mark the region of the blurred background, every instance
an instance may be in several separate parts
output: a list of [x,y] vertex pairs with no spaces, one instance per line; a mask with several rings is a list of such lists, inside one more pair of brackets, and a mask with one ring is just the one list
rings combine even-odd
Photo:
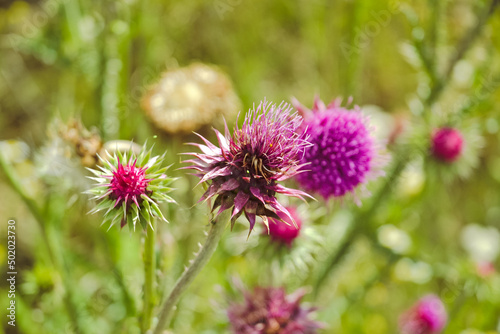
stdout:
[[[100,215],[85,215],[93,206],[82,192],[90,187],[85,167],[96,166],[96,155],[120,140],[154,144],[156,154],[166,153],[171,175],[178,177],[172,197],[180,204],[161,207],[171,223],[159,225],[158,258],[158,301],[169,290],[205,236],[208,208],[195,204],[203,192],[196,179],[181,169],[181,153],[193,150],[183,143],[198,141],[192,130],[214,139],[211,127],[220,128],[225,118],[231,129],[238,115],[265,98],[278,103],[294,97],[310,108],[316,94],[326,102],[338,97],[350,98],[370,116],[378,137],[387,143],[392,156],[386,176],[368,185],[373,196],[362,198],[361,208],[350,202],[287,202],[297,208],[305,226],[293,247],[277,249],[258,228],[247,240],[248,226],[243,222],[227,233],[211,262],[182,299],[171,325],[171,333],[228,333],[226,310],[232,300],[242,299],[237,286],[284,285],[290,293],[302,286],[313,287],[324,272],[320,287],[305,297],[305,302],[318,307],[317,318],[328,324],[325,333],[397,333],[398,316],[424,294],[435,293],[442,299],[450,315],[446,333],[500,333],[500,153],[500,93],[500,18],[497,1],[470,0],[388,1],[348,0],[250,1],[246,0],[174,1],[146,0],[90,1],[76,0],[18,1],[1,0],[0,7],[0,150],[2,169],[0,175],[1,305],[8,305],[6,232],[8,219],[16,219],[16,244],[18,324],[15,329],[6,326],[6,307],[0,309],[4,333],[139,333],[137,317],[141,308],[142,281],[141,234],[100,225]],[[462,158],[453,165],[435,162],[429,154],[431,134],[441,126],[452,126],[462,131],[466,147]]]

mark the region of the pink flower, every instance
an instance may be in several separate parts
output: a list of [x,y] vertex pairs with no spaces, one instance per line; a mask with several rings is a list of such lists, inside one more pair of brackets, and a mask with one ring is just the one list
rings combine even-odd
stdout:
[[273,241],[285,244],[290,247],[293,241],[293,240],[299,236],[302,224],[301,220],[297,213],[296,209],[293,207],[286,207],[286,208],[294,219],[296,226],[292,222],[289,217],[281,213],[280,218],[281,216],[282,221],[279,221],[273,218],[269,219],[269,234]]
[[462,153],[463,147],[463,137],[461,133],[457,130],[453,128],[444,127],[437,130],[434,134],[432,138],[432,147],[431,149],[434,156],[438,159],[445,162],[450,163],[458,159]]
[[305,165],[305,171],[297,176],[297,180],[305,190],[318,193],[325,199],[342,197],[348,194],[354,194],[357,187],[364,184],[369,180],[383,174],[376,170],[380,167],[376,143],[370,131],[367,118],[356,105],[352,111],[340,106],[341,99],[334,100],[327,106],[317,97],[311,110],[304,107],[298,101],[294,101],[294,105],[305,118],[303,128],[312,146],[306,148],[301,162]]
[[441,332],[447,323],[447,312],[441,300],[435,295],[431,294],[423,297],[409,310],[402,315],[400,319],[400,327],[402,334],[429,334]]
[[479,262],[481,263],[477,263],[477,271],[478,275],[484,278],[492,276],[496,271],[494,264],[491,262]]
[[150,180],[146,179],[145,174],[146,168],[142,167],[142,168],[136,166],[136,161],[128,164],[123,164],[118,160],[118,168],[112,172],[112,176],[108,177],[110,178],[109,186],[110,192],[109,197],[115,200],[115,206],[121,207],[125,202],[125,205],[128,209],[133,203],[139,207],[139,202],[142,202],[141,195],[149,195],[151,192],[147,190],[148,185]]
[[301,289],[290,295],[287,296],[283,288],[275,288],[271,287],[265,288],[257,287],[251,292],[245,292],[245,302],[241,304],[235,304],[228,308],[228,315],[231,325],[233,333],[238,334],[316,334],[318,329],[323,328],[323,324],[310,319],[310,314],[316,309],[300,307],[301,300],[305,294],[305,290]]
[[[145,229],[151,225],[151,219],[158,218],[167,221],[159,209],[160,202],[176,202],[166,194],[171,190],[169,185],[174,180],[165,174],[167,168],[161,166],[163,162],[163,156],[151,157],[151,149],[148,150],[144,147],[138,156],[132,151],[122,154],[119,150],[115,155],[108,154],[106,159],[99,157],[102,166],[98,166],[99,170],[89,169],[94,175],[91,179],[98,183],[86,193],[94,195],[93,199],[100,201],[90,213],[105,211],[104,222],[110,222],[110,227],[120,221],[121,228],[128,224],[131,228],[135,228],[138,223]],[[127,159],[127,153],[131,154]]]

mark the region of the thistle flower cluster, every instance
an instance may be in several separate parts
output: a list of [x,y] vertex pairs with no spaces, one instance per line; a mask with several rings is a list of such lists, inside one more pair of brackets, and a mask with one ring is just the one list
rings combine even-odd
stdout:
[[401,316],[400,323],[400,327],[402,334],[427,334],[440,333],[446,325],[447,319],[447,312],[441,300],[435,295],[431,294],[423,297],[409,310]]
[[301,161],[306,167],[307,171],[298,175],[297,180],[305,190],[318,193],[325,199],[342,197],[348,194],[354,194],[357,187],[364,184],[370,179],[384,174],[379,170],[383,163],[377,151],[377,145],[370,131],[367,118],[363,115],[359,107],[355,106],[353,110],[349,110],[340,106],[341,100],[337,99],[327,106],[317,97],[313,107],[310,111],[295,100],[294,105],[305,118],[303,130],[313,145],[305,151]]
[[172,189],[168,185],[174,180],[165,174],[168,167],[162,167],[163,156],[151,157],[152,151],[144,148],[138,156],[131,151],[127,159],[127,153],[122,153],[118,150],[112,155],[107,152],[107,158],[99,157],[102,166],[98,165],[98,170],[88,168],[95,176],[90,178],[98,183],[88,193],[94,195],[93,199],[98,200],[99,204],[90,213],[95,213],[106,209],[103,224],[110,221],[110,228],[119,221],[122,228],[127,224],[134,229],[138,223],[145,229],[151,224],[151,220],[158,218],[167,222],[158,205],[162,202],[176,202],[166,194]]
[[250,233],[254,227],[256,216],[260,216],[268,227],[268,218],[274,218],[281,221],[284,214],[295,226],[295,221],[286,208],[277,201],[276,194],[280,194],[302,198],[309,195],[302,191],[287,188],[278,183],[298,174],[303,165],[299,162],[306,147],[311,146],[304,135],[297,132],[302,122],[302,118],[295,113],[291,114],[292,108],[284,103],[277,105],[264,101],[246,114],[241,130],[237,125],[231,137],[226,124],[224,135],[215,129],[219,146],[214,145],[200,135],[205,144],[191,144],[200,148],[203,153],[188,153],[196,158],[185,162],[193,164],[187,168],[198,170],[196,175],[201,178],[200,183],[209,182],[208,188],[199,201],[204,201],[215,197],[212,211],[219,208],[217,215],[226,210],[232,209],[231,221],[233,226],[236,220],[243,212],[250,224]]
[[316,309],[300,307],[301,300],[305,294],[305,290],[301,289],[290,295],[287,296],[283,288],[274,288],[270,287],[266,288],[257,287],[251,292],[244,293],[245,301],[243,304],[235,304],[228,308],[228,316],[232,327],[233,333],[244,334],[266,334],[270,333],[291,334],[297,333],[308,334],[316,334],[318,329],[323,328],[323,324],[310,319],[310,315]]

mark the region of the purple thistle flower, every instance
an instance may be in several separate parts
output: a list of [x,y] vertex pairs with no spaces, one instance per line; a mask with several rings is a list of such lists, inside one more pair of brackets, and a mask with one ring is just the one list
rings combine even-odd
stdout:
[[429,334],[441,332],[445,326],[447,321],[447,312],[441,300],[435,295],[431,294],[423,297],[409,310],[402,315],[400,321],[400,329],[403,334]]
[[243,304],[235,304],[228,308],[228,317],[232,327],[233,333],[244,334],[273,334],[271,333],[290,334],[300,333],[305,334],[312,334],[317,333],[317,330],[325,326],[321,323],[310,319],[310,314],[316,309],[312,308],[304,308],[300,306],[301,300],[305,294],[305,290],[301,289],[292,294],[287,296],[283,288],[265,288],[257,287],[251,292],[244,293],[245,301]]
[[463,136],[457,129],[444,127],[437,130],[434,134],[432,138],[432,152],[435,157],[440,160],[449,163],[453,162],[458,159],[462,152],[463,146]]
[[280,214],[283,222],[281,222],[273,218],[269,219],[269,235],[273,241],[279,243],[284,244],[290,247],[295,239],[299,236],[302,225],[301,220],[295,208],[293,207],[286,207],[290,214],[293,218],[295,222],[296,226],[293,223],[286,215]]
[[311,110],[307,109],[295,100],[294,105],[305,118],[303,130],[313,145],[306,149],[301,162],[306,165],[307,171],[297,175],[298,182],[308,191],[316,192],[326,199],[333,197],[342,197],[349,193],[354,195],[357,187],[367,182],[367,180],[384,174],[376,171],[382,163],[377,155],[377,145],[368,128],[367,119],[361,112],[359,107],[355,106],[353,111],[340,107],[341,99],[335,100],[327,106],[317,97]]
[[90,178],[98,183],[86,193],[93,195],[99,202],[91,213],[106,210],[104,217],[104,222],[110,222],[110,228],[119,221],[122,228],[127,224],[135,229],[136,224],[140,223],[145,230],[151,223],[151,219],[158,218],[166,221],[157,204],[163,202],[176,202],[165,193],[171,191],[169,184],[174,180],[166,176],[167,167],[161,167],[163,156],[151,157],[151,151],[144,148],[137,157],[133,151],[127,159],[127,153],[123,154],[119,151],[113,155],[107,153],[107,159],[99,158],[103,166],[97,166],[99,170],[89,169],[95,176]]
[[231,226],[243,212],[250,223],[250,233],[254,227],[256,216],[260,216],[268,227],[268,218],[275,218],[281,220],[280,214],[283,214],[295,223],[288,210],[279,203],[274,195],[278,193],[303,199],[303,196],[311,196],[301,191],[287,188],[277,183],[297,175],[302,166],[300,162],[301,154],[309,144],[302,134],[298,134],[297,131],[303,120],[296,114],[290,114],[292,108],[283,103],[278,106],[264,101],[255,109],[247,113],[241,129],[236,126],[232,138],[226,124],[225,129],[225,135],[214,129],[218,139],[219,147],[215,146],[203,137],[199,135],[205,144],[191,144],[199,147],[203,153],[187,153],[197,158],[186,162],[193,163],[188,168],[198,170],[197,176],[201,178],[200,183],[211,181],[207,190],[199,201],[204,201],[216,196],[212,210],[219,208],[217,215],[225,210],[232,209]]

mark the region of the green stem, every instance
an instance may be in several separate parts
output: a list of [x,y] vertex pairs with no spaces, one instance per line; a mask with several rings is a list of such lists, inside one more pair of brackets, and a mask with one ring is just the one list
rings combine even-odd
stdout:
[[500,3],[500,0],[492,0],[489,6],[479,17],[475,26],[472,27],[464,36],[461,40],[453,56],[450,60],[442,78],[437,81],[426,101],[425,101],[427,105],[432,105],[440,95],[447,84],[456,65],[463,57],[473,44],[473,43],[480,34],[489,19],[495,11]]
[[156,229],[155,220],[152,220],[152,226],[147,226],[147,233],[145,240],[143,258],[145,275],[144,290],[144,300],[142,320],[142,332],[144,333],[151,328],[152,313],[155,305],[154,291],[153,287],[154,283],[155,263],[155,251],[156,233],[154,229]]
[[225,210],[219,217],[218,219],[211,222],[211,227],[205,243],[191,264],[178,280],[167,298],[163,304],[158,319],[158,323],[153,333],[156,334],[161,334],[167,323],[174,306],[176,305],[182,294],[188,287],[206,264],[214,253],[226,227],[230,217],[230,210]]
[[387,177],[386,181],[380,190],[378,191],[370,205],[366,210],[359,210],[353,222],[353,227],[348,231],[346,236],[343,238],[342,243],[338,248],[336,252],[332,253],[326,262],[327,264],[319,275],[314,285],[314,293],[317,297],[321,286],[332,271],[336,268],[340,261],[348,251],[356,237],[362,232],[362,226],[366,226],[379,208],[383,201],[390,192],[392,185],[397,179],[409,160],[408,153],[400,152],[398,161],[396,163],[391,172]]
[[35,200],[28,196],[18,181],[12,168],[5,159],[3,155],[0,152],[0,167],[4,173],[10,186],[19,195],[30,211],[35,219],[42,233],[42,238],[51,262],[54,268],[58,273],[60,275],[65,292],[64,301],[68,315],[73,325],[75,333],[79,334],[84,332],[82,322],[79,315],[78,309],[74,302],[72,286],[69,279],[67,270],[63,265],[63,261],[60,256],[57,256],[58,253],[54,251],[45,223],[45,218]]

